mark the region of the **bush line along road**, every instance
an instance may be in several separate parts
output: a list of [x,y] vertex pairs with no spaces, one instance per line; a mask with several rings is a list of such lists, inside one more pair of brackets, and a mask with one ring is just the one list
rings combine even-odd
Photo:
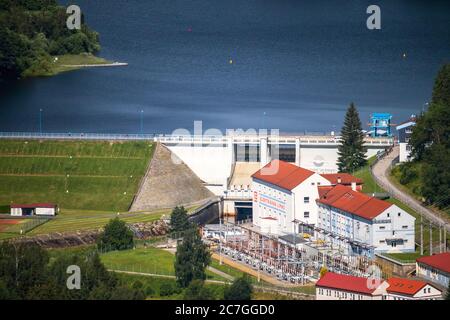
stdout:
[[447,231],[450,232],[450,225],[447,219],[442,218],[435,212],[424,206],[410,195],[401,190],[393,183],[389,180],[389,172],[394,159],[398,157],[399,153],[399,147],[395,146],[392,151],[373,165],[371,169],[377,184],[387,191],[392,196],[411,207],[413,209],[437,225],[444,226]]

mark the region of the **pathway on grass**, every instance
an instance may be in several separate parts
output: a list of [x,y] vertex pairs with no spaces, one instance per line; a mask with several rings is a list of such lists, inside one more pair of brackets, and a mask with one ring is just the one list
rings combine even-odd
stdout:
[[399,146],[395,146],[392,151],[373,165],[371,169],[375,181],[393,197],[399,200],[410,207],[424,217],[438,225],[444,225],[447,231],[450,231],[450,224],[432,210],[426,207],[413,197],[404,191],[400,189],[393,183],[389,180],[390,169],[393,162],[399,155]]

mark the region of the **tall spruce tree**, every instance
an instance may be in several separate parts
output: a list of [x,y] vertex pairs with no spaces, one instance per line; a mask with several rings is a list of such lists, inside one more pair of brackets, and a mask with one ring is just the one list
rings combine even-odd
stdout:
[[365,157],[366,149],[364,146],[364,136],[362,131],[362,127],[358,112],[353,102],[352,101],[347,111],[345,118],[344,125],[341,132],[341,143],[338,148],[338,155],[339,155],[337,164],[340,172],[352,172],[365,165],[367,161]]
[[177,245],[176,257],[174,265],[175,273],[178,284],[182,287],[186,287],[194,280],[206,280],[206,267],[211,263],[211,257],[207,245],[202,240],[197,229],[192,228],[185,232],[182,242]]

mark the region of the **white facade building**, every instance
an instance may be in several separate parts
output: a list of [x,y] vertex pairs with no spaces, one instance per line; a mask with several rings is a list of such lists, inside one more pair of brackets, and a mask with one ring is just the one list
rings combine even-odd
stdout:
[[361,254],[372,256],[374,252],[415,252],[415,218],[397,206],[393,204],[371,197],[345,186],[338,185],[334,187],[319,187],[320,197],[318,201],[318,222],[319,236],[339,247],[351,254]]
[[435,300],[442,299],[442,291],[427,282],[402,278],[391,278],[386,281],[382,279],[374,279],[327,272],[316,282],[316,300]]
[[270,230],[270,233],[281,235],[287,233],[305,232],[308,230],[302,230],[302,226],[307,225],[313,226],[317,223],[318,211],[318,207],[316,201],[319,197],[317,186],[330,185],[329,181],[313,171],[308,170],[283,161],[274,160],[253,175],[252,187],[253,195],[252,203],[253,209],[253,224],[265,230]]
[[416,260],[416,276],[420,277],[440,285],[445,288],[448,288],[450,279],[450,252],[444,252],[446,253],[437,254],[430,256],[421,257]]
[[382,280],[378,283],[372,283],[369,279],[361,277],[339,274],[331,272],[327,272],[319,279],[315,286],[316,288],[316,300],[382,300],[384,295],[386,294],[386,288],[389,286],[387,282]]
[[409,143],[410,138],[412,133],[412,129],[415,125],[416,124],[415,120],[415,116],[413,115],[408,121],[403,123],[396,127],[397,131],[398,131],[399,147],[399,162],[403,162],[410,161],[411,159],[411,147]]
[[385,300],[438,300],[442,299],[442,291],[438,289],[432,285],[427,283],[427,282],[409,279],[399,278],[389,278],[388,281],[389,287],[386,289],[386,293],[383,298]]

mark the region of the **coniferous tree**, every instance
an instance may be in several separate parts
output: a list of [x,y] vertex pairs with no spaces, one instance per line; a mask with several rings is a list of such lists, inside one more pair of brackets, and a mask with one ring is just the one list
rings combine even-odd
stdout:
[[170,230],[172,234],[178,236],[182,235],[185,231],[190,229],[194,226],[188,220],[189,217],[186,209],[182,206],[178,207],[178,206],[173,209],[173,210],[171,214],[170,225]]
[[347,111],[345,118],[344,125],[341,132],[341,143],[338,148],[338,160],[337,164],[340,172],[352,172],[365,165],[367,161],[365,157],[366,149],[364,146],[364,136],[362,131],[362,127],[358,112],[354,104],[351,103]]
[[234,280],[230,287],[226,288],[225,292],[224,293],[224,299],[227,300],[250,300],[253,289],[249,279],[247,276],[243,276]]
[[206,280],[206,274],[205,270],[212,260],[206,244],[202,240],[198,232],[198,230],[193,228],[185,232],[182,242],[177,247],[175,263],[175,274],[177,279],[177,283],[182,287],[186,287],[194,280]]

